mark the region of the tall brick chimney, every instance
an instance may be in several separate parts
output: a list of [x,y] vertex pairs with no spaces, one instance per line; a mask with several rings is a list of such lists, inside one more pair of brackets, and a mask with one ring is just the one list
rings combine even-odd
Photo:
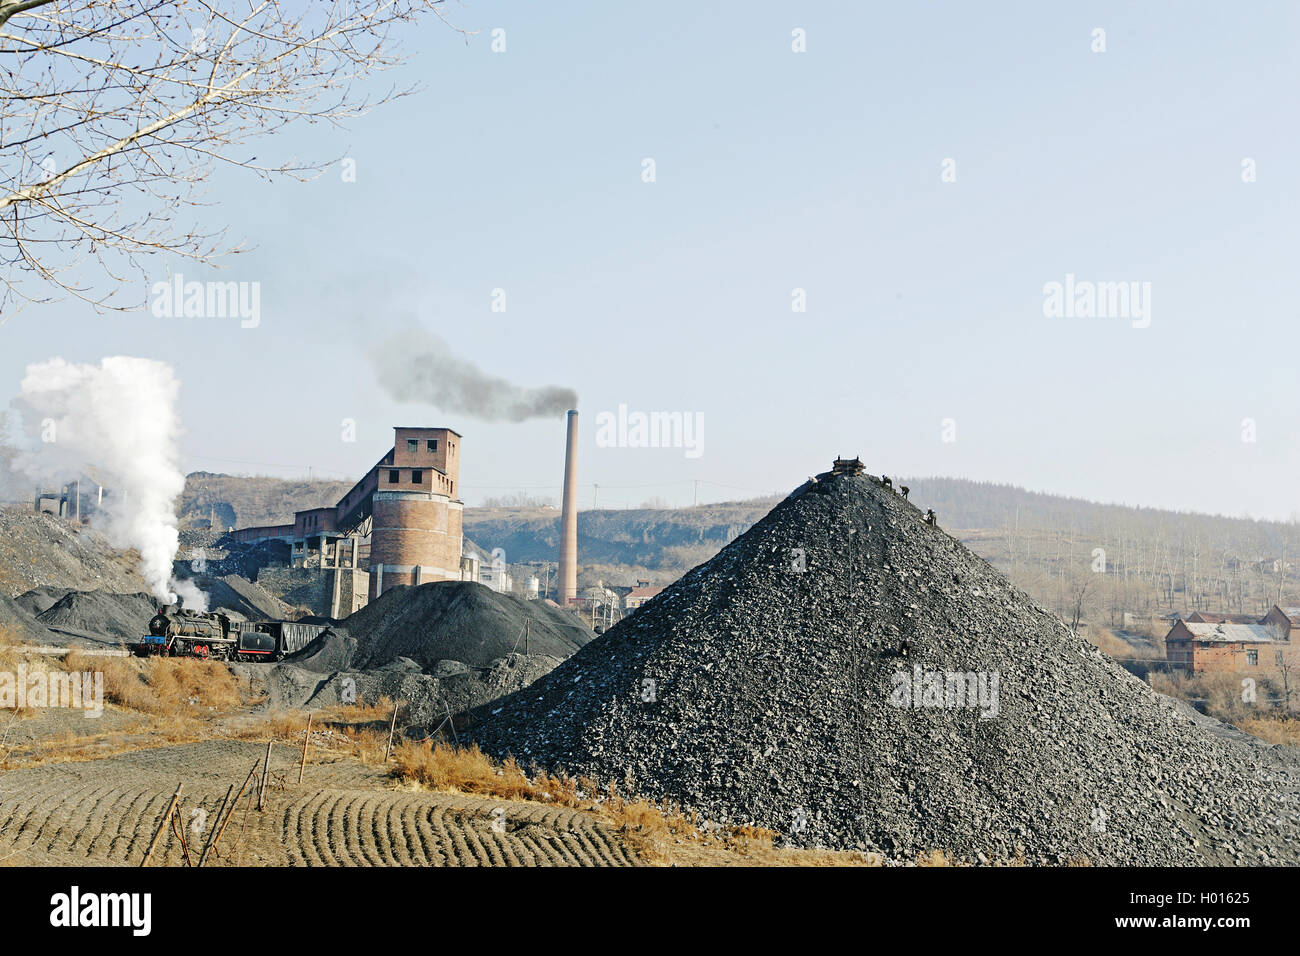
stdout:
[[562,607],[577,598],[577,515],[576,500],[577,410],[569,410],[567,414],[567,428],[565,466],[563,486],[557,590],[557,601]]

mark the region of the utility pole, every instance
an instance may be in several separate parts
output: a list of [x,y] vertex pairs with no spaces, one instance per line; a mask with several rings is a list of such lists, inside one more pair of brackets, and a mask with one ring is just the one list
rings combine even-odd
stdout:
[[597,506],[598,496],[598,484],[593,484],[593,510],[596,510]]
[[698,506],[698,491],[699,481],[697,478],[694,482],[694,495],[693,506]]

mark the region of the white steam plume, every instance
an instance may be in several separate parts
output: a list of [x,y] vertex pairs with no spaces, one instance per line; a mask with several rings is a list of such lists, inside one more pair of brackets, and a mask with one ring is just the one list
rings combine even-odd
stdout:
[[380,385],[394,398],[400,401],[427,403],[445,411],[461,413],[485,421],[521,422],[532,418],[557,416],[577,405],[577,392],[560,386],[524,387],[486,373],[473,364],[454,355],[442,339],[423,330],[411,329],[393,334],[370,350],[370,360]]
[[175,504],[184,487],[177,446],[180,424],[176,406],[180,383],[170,365],[156,360],[120,356],[104,358],[99,364],[74,364],[58,358],[27,366],[16,407],[20,410],[30,447],[18,455],[13,466],[36,481],[69,481],[91,471],[107,491],[96,522],[115,546],[139,550],[142,574],[156,598],[171,605],[183,589],[186,607],[206,611],[206,598],[190,583],[173,580],[173,563],[179,544]]

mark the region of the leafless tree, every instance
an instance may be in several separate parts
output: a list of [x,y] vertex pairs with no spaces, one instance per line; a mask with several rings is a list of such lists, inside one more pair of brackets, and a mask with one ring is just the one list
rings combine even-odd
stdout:
[[1073,599],[1071,627],[1071,631],[1077,634],[1083,615],[1084,600],[1089,588],[1089,583],[1085,581],[1075,584],[1072,588],[1071,595]]
[[202,205],[202,188],[217,165],[230,164],[263,177],[311,178],[335,160],[260,159],[248,144],[295,122],[339,122],[413,91],[409,87],[364,94],[357,82],[401,63],[396,30],[430,13],[445,21],[439,0],[75,0],[0,0],[0,283],[0,323],[24,305],[72,294],[102,309],[139,307],[147,285],[126,282],[132,270],[144,278],[143,257],[164,254],[205,264],[242,247],[225,239],[224,229],[203,227],[192,207]]

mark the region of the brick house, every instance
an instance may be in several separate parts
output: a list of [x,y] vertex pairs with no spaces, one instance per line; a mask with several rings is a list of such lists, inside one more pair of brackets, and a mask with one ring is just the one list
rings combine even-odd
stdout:
[[664,590],[663,586],[650,586],[649,582],[641,581],[628,593],[625,599],[625,607],[629,612],[637,609]]
[[[1238,673],[1268,677],[1281,676],[1281,666],[1300,665],[1300,638],[1300,615],[1300,609],[1274,606],[1266,616],[1250,624],[1231,621],[1195,621],[1190,618],[1177,621],[1165,637],[1166,657],[1169,662],[1192,673]],[[1230,617],[1226,615],[1206,615],[1214,617]]]

